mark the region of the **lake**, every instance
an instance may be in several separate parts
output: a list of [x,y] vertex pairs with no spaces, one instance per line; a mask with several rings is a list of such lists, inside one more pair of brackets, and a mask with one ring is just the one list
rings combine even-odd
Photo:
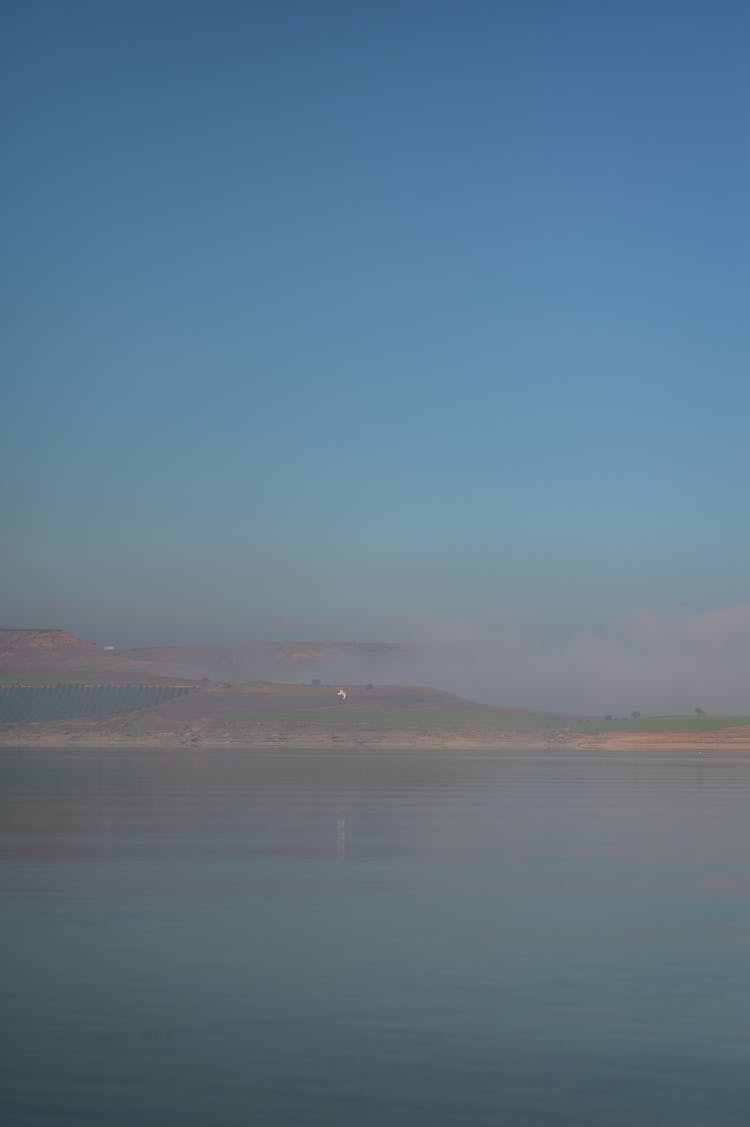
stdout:
[[741,753],[427,753],[0,750],[0,1119],[6,1125],[161,1125],[319,1127],[425,1124],[435,1127],[590,1125],[746,1125],[750,1088],[750,757]]

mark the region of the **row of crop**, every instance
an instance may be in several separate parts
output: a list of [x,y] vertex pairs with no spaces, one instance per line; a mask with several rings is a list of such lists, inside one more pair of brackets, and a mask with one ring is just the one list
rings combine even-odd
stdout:
[[160,691],[172,696],[196,690],[194,685],[176,686],[166,684],[104,681],[96,682],[80,680],[57,680],[36,684],[21,678],[0,684],[0,692],[6,691],[31,690],[40,694],[70,695],[83,693],[98,695],[114,692],[135,691],[142,693]]
[[0,722],[20,722],[52,720],[123,713],[149,708],[190,692],[190,687],[150,684],[97,684],[93,685],[60,683],[46,686],[8,685],[0,686]]

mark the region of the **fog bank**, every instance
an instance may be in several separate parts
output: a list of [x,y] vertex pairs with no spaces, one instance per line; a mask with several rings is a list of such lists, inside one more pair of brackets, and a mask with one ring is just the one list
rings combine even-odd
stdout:
[[466,620],[440,621],[426,618],[409,624],[410,651],[387,671],[400,681],[405,678],[458,692],[485,703],[598,714],[629,715],[634,709],[646,714],[686,713],[700,707],[707,712],[750,713],[750,604],[745,603],[711,611],[682,610],[664,613],[641,609],[599,625],[565,632],[553,632],[512,619],[480,624]]

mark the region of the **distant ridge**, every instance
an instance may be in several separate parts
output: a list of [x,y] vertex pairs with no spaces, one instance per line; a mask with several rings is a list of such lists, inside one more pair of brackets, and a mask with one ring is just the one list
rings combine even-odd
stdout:
[[0,629],[0,672],[89,672],[93,674],[121,674],[127,676],[150,676],[219,681],[294,681],[318,679],[372,680],[387,663],[391,668],[412,653],[409,648],[394,643],[302,642],[268,642],[239,645],[174,646],[121,649],[99,646],[60,629]]
[[221,681],[248,681],[257,680],[300,681],[318,677],[324,680],[367,680],[376,675],[378,668],[406,656],[408,649],[397,644],[328,642],[324,643],[296,642],[279,643],[265,642],[240,645],[152,647],[122,651],[122,655],[137,663],[173,676],[177,675]]

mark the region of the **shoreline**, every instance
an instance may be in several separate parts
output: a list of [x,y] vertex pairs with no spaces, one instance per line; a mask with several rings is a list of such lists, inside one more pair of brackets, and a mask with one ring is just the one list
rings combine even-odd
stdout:
[[599,733],[569,729],[550,731],[509,729],[502,731],[470,727],[461,728],[425,725],[418,727],[324,727],[320,725],[259,723],[251,727],[193,723],[175,730],[132,724],[126,729],[121,725],[40,723],[8,726],[0,732],[0,748],[38,748],[57,750],[94,748],[118,750],[243,749],[250,751],[299,750],[443,751],[463,752],[501,750],[532,751],[615,751],[628,752],[730,750],[750,752],[750,729],[725,729],[695,733],[666,732],[652,733]]
[[331,750],[342,749],[382,751],[444,750],[465,751],[511,748],[519,750],[547,750],[551,745],[550,740],[536,734],[520,733],[487,734],[451,731],[429,728],[419,730],[397,729],[364,732],[340,729],[323,731],[300,727],[290,730],[239,731],[230,733],[213,730],[183,733],[135,732],[126,736],[119,733],[67,728],[63,731],[10,731],[0,733],[0,747],[63,749],[69,748],[148,749],[158,750],[243,749],[251,751],[298,750]]

